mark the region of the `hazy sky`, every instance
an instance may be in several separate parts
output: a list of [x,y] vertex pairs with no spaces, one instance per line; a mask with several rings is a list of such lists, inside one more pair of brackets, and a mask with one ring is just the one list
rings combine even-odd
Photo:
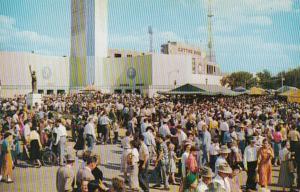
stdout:
[[[274,73],[283,70],[300,66],[300,0],[213,0],[213,8],[214,12],[213,25],[214,42],[217,62],[224,72],[243,70],[255,72],[267,69]],[[154,34],[154,48],[156,52],[160,52],[160,45],[168,41],[184,41],[206,49],[207,39],[207,0],[109,0],[109,48],[127,49],[141,51],[147,51],[149,47],[149,38],[146,30],[150,24],[153,28]],[[50,55],[69,55],[70,43],[70,0],[0,0],[0,50],[11,51],[29,51],[33,50],[38,53]]]

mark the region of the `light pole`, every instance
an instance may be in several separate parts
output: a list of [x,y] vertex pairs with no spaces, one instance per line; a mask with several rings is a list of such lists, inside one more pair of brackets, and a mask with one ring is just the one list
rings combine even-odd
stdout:
[[282,75],[281,82],[281,89],[282,87],[281,92],[285,91],[283,89],[283,83],[285,79]]

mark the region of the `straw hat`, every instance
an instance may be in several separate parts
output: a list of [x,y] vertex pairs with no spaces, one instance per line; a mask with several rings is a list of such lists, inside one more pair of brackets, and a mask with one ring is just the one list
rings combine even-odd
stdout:
[[205,166],[205,167],[202,168],[200,174],[203,178],[204,177],[210,178],[214,177],[214,173],[213,173],[211,168]]
[[232,170],[230,166],[226,163],[222,163],[224,164],[220,164],[218,167],[218,172],[224,173],[227,174],[232,174]]
[[71,162],[75,161],[75,157],[72,153],[68,153],[66,156],[66,160],[67,162]]
[[230,148],[229,150],[227,146],[228,145],[225,145],[221,146],[219,153],[222,154],[226,154],[231,152]]

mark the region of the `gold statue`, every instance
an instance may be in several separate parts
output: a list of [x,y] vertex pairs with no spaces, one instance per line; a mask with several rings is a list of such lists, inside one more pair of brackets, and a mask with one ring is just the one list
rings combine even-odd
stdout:
[[33,71],[32,72],[31,65],[29,65],[29,68],[32,80],[31,83],[32,81],[32,93],[37,93],[37,80],[36,73],[37,72]]

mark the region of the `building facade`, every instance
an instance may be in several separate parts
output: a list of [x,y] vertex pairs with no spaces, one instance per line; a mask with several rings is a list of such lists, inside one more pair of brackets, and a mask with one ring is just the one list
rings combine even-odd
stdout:
[[5,97],[12,97],[19,94],[27,94],[32,91],[31,86],[31,77],[29,67],[31,65],[32,70],[36,71],[37,79],[37,88],[39,93],[44,94],[63,93],[69,91],[69,57],[65,57],[45,56],[36,54],[21,52],[0,52],[0,76],[1,86],[0,96]]
[[165,54],[174,55],[188,55],[192,57],[192,74],[198,74],[217,75],[221,75],[221,72],[219,67],[215,64],[211,62],[208,62],[206,57],[206,53],[198,47],[193,46],[188,44],[176,42],[170,42],[170,41],[161,46],[161,53]]

